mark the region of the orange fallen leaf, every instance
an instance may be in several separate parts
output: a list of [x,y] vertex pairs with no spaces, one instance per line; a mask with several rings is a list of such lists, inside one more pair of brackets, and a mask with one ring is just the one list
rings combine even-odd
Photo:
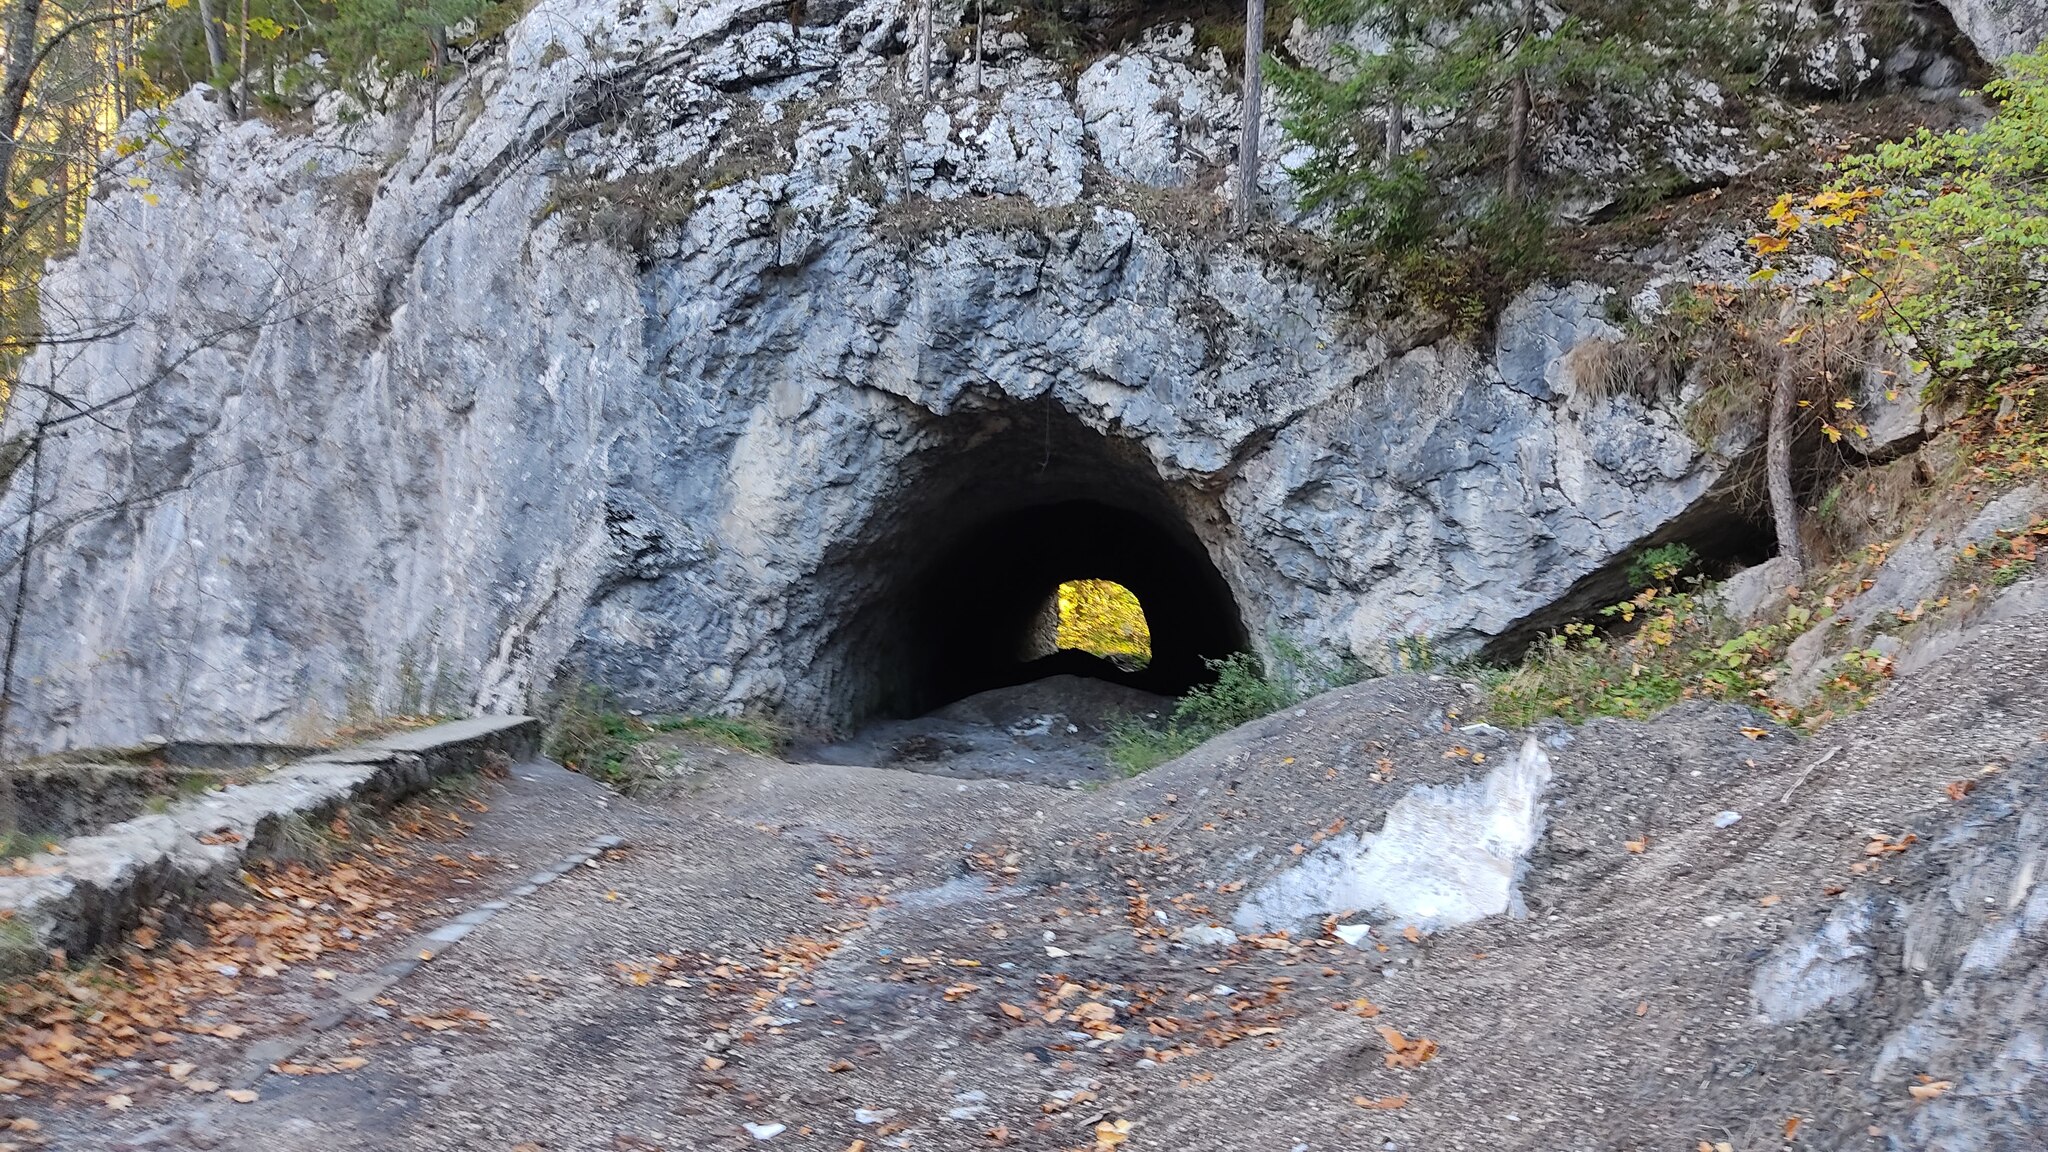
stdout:
[[1763,907],[1772,907],[1781,902],[1782,898],[1779,894],[1771,893],[1760,897],[1758,901],[1759,905]]
[[259,1098],[259,1094],[255,1091],[246,1089],[231,1089],[222,1094],[231,1101],[240,1104],[248,1104],[256,1102]]
[[1409,1038],[1392,1027],[1381,1025],[1376,1028],[1389,1049],[1384,1058],[1389,1067],[1417,1067],[1437,1055],[1438,1045],[1433,1041],[1423,1037]]
[[1410,1103],[1410,1097],[1406,1093],[1397,1095],[1372,1099],[1361,1096],[1355,1096],[1352,1102],[1358,1107],[1375,1110],[1392,1110],[1404,1108]]
[[997,1006],[1002,1015],[1012,1020],[1021,1021],[1025,1019],[1026,1013],[1022,1007],[1006,1002],[999,1002]]
[[1802,1117],[1794,1115],[1787,1119],[1784,1125],[1784,1135],[1787,1140],[1795,1139],[1802,1122]]
[[1757,740],[1768,734],[1768,730],[1760,727],[1743,727],[1739,730],[1742,735],[1752,740]]
[[1624,849],[1631,854],[1640,854],[1645,852],[1650,841],[1649,836],[1645,835],[1635,839],[1624,841]]
[[1101,1150],[1113,1149],[1123,1144],[1128,1140],[1132,1125],[1130,1121],[1121,1119],[1113,1121],[1103,1121],[1097,1124],[1094,1130],[1095,1144],[1096,1149]]
[[1421,938],[1421,934],[1418,928],[1412,924],[1405,927],[1402,931],[1403,937],[1412,943],[1419,943]]
[[1924,1102],[1939,1097],[1954,1087],[1953,1081],[1941,1080],[1909,1086],[1909,1092],[1912,1098],[1916,1101]]
[[1945,786],[1945,793],[1951,801],[1960,802],[1976,788],[1976,781],[1969,779],[1954,780]]

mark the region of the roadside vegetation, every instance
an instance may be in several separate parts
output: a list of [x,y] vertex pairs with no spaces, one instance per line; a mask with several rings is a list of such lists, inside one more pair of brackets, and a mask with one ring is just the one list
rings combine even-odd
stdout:
[[1331,661],[1314,656],[1292,639],[1277,637],[1270,640],[1271,664],[1252,653],[1243,652],[1209,662],[1216,679],[1187,692],[1163,721],[1129,716],[1113,727],[1107,746],[1110,765],[1124,775],[1135,775],[1181,755],[1226,730],[1279,711],[1313,695],[1364,679],[1365,668],[1350,660]]
[[[1767,410],[1767,482],[1780,553],[1802,563],[1805,589],[1778,619],[1752,624],[1729,620],[1691,572],[1697,557],[1666,549],[1641,560],[1636,595],[1539,642],[1520,666],[1490,678],[1491,712],[1505,724],[1609,716],[1642,718],[1685,699],[1744,699],[1786,722],[1815,725],[1866,700],[1892,671],[1882,652],[1853,648],[1840,652],[1818,697],[1794,707],[1775,696],[1787,647],[1860,593],[1900,540],[1942,512],[2048,474],[2048,146],[2048,52],[2008,59],[1983,94],[1995,111],[1978,129],[1916,133],[1843,158],[1824,187],[1779,197],[1750,246],[1765,263],[1745,289],[1696,290],[1670,308],[1660,332],[1611,353],[1615,378],[1668,385],[1705,354],[1694,434],[1709,443],[1733,422]],[[1958,554],[1943,594],[1892,621],[1902,629],[2032,575],[2048,526],[2011,528]],[[1890,403],[1918,383],[1921,404],[1948,417],[1918,458],[1872,463],[1846,448],[1871,438],[1862,394],[1874,375]]]
[[544,739],[545,754],[568,767],[628,794],[647,787],[667,765],[636,755],[641,746],[663,735],[684,733],[731,748],[760,755],[774,755],[786,741],[786,733],[776,724],[758,717],[643,715],[619,708],[609,694],[586,684],[564,692],[557,702]]

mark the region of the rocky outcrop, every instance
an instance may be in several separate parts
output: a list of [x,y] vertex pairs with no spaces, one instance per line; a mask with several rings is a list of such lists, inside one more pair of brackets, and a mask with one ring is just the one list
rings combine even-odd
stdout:
[[2010,55],[2035,51],[2048,42],[2048,0],[1942,0],[1957,26],[1985,59],[1995,61]]
[[[1564,354],[1613,331],[1601,289],[1539,286],[1510,306],[1491,344],[1373,329],[1304,274],[1216,239],[1236,114],[1220,56],[1171,29],[1069,75],[1007,31],[970,52],[947,47],[928,103],[904,65],[905,14],[887,0],[819,7],[794,23],[784,3],[582,4],[546,0],[432,104],[359,120],[331,95],[308,127],[230,121],[203,87],[179,101],[93,208],[78,255],[51,268],[43,293],[50,315],[113,333],[38,357],[29,376],[81,397],[33,483],[10,486],[11,511],[38,500],[12,735],[36,746],[304,733],[362,711],[521,710],[567,675],[587,676],[646,707],[773,708],[799,724],[836,725],[891,705],[878,667],[917,658],[890,638],[917,605],[918,579],[979,525],[1058,500],[1100,504],[1157,524],[1213,569],[1253,643],[1278,635],[1383,665],[1391,643],[1424,636],[1445,654],[1477,649],[1673,523],[1695,523],[1730,463],[1685,436],[1676,404],[1578,381]],[[1286,204],[1282,134],[1271,128],[1273,209]],[[32,400],[11,414],[18,431],[44,411]]]

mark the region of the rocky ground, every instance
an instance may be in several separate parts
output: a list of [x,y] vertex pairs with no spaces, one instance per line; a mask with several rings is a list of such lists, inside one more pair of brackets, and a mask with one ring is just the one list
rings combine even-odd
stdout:
[[464,887],[432,890],[451,915],[612,834],[625,841],[527,896],[336,1023],[329,1010],[412,942],[335,958],[328,982],[299,970],[211,1005],[242,1040],[190,1036],[104,1068],[100,1082],[22,1097],[21,1145],[69,1148],[498,1150],[1136,1148],[1184,1149],[2035,1148],[2048,1120],[2048,893],[2035,891],[2048,812],[2048,654],[2038,616],[1997,622],[1892,686],[1873,706],[1806,738],[1731,706],[1686,706],[1648,724],[1607,721],[1534,733],[1551,766],[1544,829],[1519,885],[1525,913],[1424,933],[1385,924],[1352,947],[1312,919],[1290,932],[1217,933],[1271,876],[1382,819],[1414,786],[1479,778],[1515,756],[1524,736],[1470,723],[1477,690],[1450,678],[1407,675],[1341,689],[1235,731],[1143,777],[1085,790],[839,764],[787,763],[692,744],[666,794],[628,801],[548,764],[523,764],[471,809],[450,858],[466,861]]
[[792,750],[792,759],[824,764],[897,768],[963,778],[997,779],[1058,786],[1100,782],[1114,775],[1105,757],[1105,742],[1117,723],[1127,720],[1156,721],[1172,712],[1173,700],[1152,693],[1092,678],[1062,675],[976,694],[919,718],[876,724],[843,741],[800,745]]

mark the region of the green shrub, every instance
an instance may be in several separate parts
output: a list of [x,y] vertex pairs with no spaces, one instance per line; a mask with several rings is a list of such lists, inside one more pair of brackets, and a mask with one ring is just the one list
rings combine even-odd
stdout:
[[1309,696],[1357,681],[1365,676],[1363,666],[1349,658],[1332,661],[1316,657],[1290,638],[1272,637],[1268,645],[1273,657],[1270,667],[1254,654],[1243,652],[1208,662],[1217,679],[1186,692],[1164,725],[1127,717],[1110,732],[1108,756],[1110,765],[1126,775],[1135,775],[1179,756],[1226,730],[1284,709]]
[[1697,551],[1683,543],[1672,543],[1649,549],[1641,553],[1629,562],[1626,573],[1631,586],[1637,590],[1670,584],[1699,561]]
[[1209,662],[1217,677],[1214,682],[1191,689],[1174,708],[1173,721],[1190,729],[1219,732],[1272,713],[1293,703],[1299,696],[1291,684],[1278,675],[1269,676],[1258,657],[1250,653],[1238,653],[1224,659]]
[[[1499,724],[1523,727],[1550,716],[1576,722],[1598,716],[1644,719],[1687,698],[1750,700],[1789,720],[1798,714],[1769,698],[1785,646],[1815,620],[1814,614],[1795,604],[1784,622],[1746,629],[1715,609],[1696,592],[1679,590],[1666,580],[1600,613],[1610,623],[1605,631],[1593,622],[1575,622],[1534,645],[1522,664],[1489,677],[1489,713]],[[1675,575],[1675,557],[1667,557],[1655,568]]]
[[685,732],[747,752],[772,756],[787,738],[781,727],[761,718],[710,716],[636,716],[617,708],[608,693],[585,684],[561,695],[543,745],[548,755],[573,769],[628,792],[644,784],[644,772],[632,767],[632,752],[640,745],[665,733]]

